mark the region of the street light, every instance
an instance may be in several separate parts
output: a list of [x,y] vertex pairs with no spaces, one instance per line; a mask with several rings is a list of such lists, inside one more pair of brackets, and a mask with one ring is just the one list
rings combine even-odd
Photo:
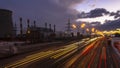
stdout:
[[98,31],[99,30],[95,30],[96,34]]
[[94,32],[95,30],[95,28],[92,28],[91,31]]
[[72,26],[73,29],[76,29],[77,27],[74,23]]
[[87,28],[86,31],[89,32],[89,28]]
[[32,32],[29,30],[26,32],[29,34]]
[[84,34],[84,28],[86,25],[84,22],[83,25],[82,23],[80,27],[83,29],[82,33]]
[[89,28],[86,28],[86,32],[88,36],[89,34],[89,30],[90,32]]
[[81,28],[83,28],[87,25],[83,23],[82,25],[81,23]]

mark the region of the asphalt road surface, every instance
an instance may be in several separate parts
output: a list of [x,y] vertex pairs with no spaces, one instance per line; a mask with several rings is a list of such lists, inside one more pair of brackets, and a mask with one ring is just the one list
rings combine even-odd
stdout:
[[106,38],[102,37],[96,37],[98,38],[87,39],[89,38],[85,39],[84,39],[78,42],[63,46],[59,47],[60,48],[55,47],[54,49],[50,49],[34,53],[35,54],[28,55],[21,59],[17,60],[13,62],[11,62],[5,65],[3,65],[3,68],[120,68],[120,56],[118,55],[117,54],[114,50],[111,45],[108,45],[108,42]]

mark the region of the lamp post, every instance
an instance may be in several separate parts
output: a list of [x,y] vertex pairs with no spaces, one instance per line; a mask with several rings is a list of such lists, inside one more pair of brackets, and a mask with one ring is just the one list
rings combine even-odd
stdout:
[[89,35],[89,28],[86,28],[87,35]]
[[[75,29],[78,27],[74,24],[72,24],[72,28]],[[72,34],[72,38],[74,35],[74,31]]]
[[96,32],[95,31],[95,28],[94,27],[91,29],[92,33]]
[[84,27],[87,25],[84,23],[83,22],[80,26],[82,30],[82,34],[84,34]]
[[95,29],[94,26],[91,30],[91,32],[93,35],[94,38]]
[[77,30],[77,37],[80,37],[80,33],[79,29],[80,27],[75,24],[72,24],[72,28]]

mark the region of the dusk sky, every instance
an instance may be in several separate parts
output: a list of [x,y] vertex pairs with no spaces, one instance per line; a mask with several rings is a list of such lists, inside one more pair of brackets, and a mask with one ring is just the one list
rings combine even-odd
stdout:
[[99,8],[104,8],[109,11],[112,12],[117,12],[115,11],[120,10],[119,3],[120,5],[120,0],[84,0],[84,2],[80,4],[78,4],[75,8],[79,11],[83,11],[88,12],[92,9]]
[[[44,27],[44,23],[46,22],[53,25],[54,24],[56,24],[57,28],[57,30],[63,30],[65,29],[68,18],[72,19],[71,20],[71,23],[80,21],[91,22],[93,21],[94,23],[93,19],[100,20],[102,20],[102,24],[105,22],[103,22],[104,20],[103,19],[103,18],[109,20],[115,20],[119,18],[114,19],[114,16],[110,16],[109,14],[94,18],[89,19],[88,18],[84,18],[80,19],[78,18],[78,14],[82,13],[80,12],[88,13],[92,10],[96,9],[97,8],[103,8],[107,10],[107,11],[111,13],[111,12],[115,12],[116,13],[119,9],[120,11],[119,3],[120,5],[120,0],[0,0],[0,9],[8,9],[13,11],[13,22],[19,24],[19,17],[22,17],[23,19],[24,25],[25,23],[24,28],[26,25],[27,18],[28,19],[30,19],[32,25],[34,20],[36,20],[38,26],[40,26]],[[90,20],[92,19],[92,21]],[[101,22],[101,21],[98,21],[100,22]]]

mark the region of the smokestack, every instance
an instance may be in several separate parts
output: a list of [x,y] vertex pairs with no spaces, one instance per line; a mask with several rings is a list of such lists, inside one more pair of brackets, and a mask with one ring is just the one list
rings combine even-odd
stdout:
[[29,29],[30,25],[30,21],[31,20],[27,19],[27,26]]
[[47,28],[47,22],[45,22],[45,28]]
[[68,20],[68,23],[70,23],[70,17]]
[[17,27],[16,22],[15,21],[14,28],[14,34],[13,32],[15,38],[16,35],[17,29]]
[[49,24],[49,28],[51,31],[51,24]]
[[23,34],[23,30],[21,29],[23,29],[22,22],[22,18],[20,16],[20,34],[22,35]]
[[14,25],[14,30],[18,30],[17,29],[16,21]]
[[56,25],[54,23],[54,33],[56,30]]
[[34,27],[36,27],[36,21],[34,19]]

